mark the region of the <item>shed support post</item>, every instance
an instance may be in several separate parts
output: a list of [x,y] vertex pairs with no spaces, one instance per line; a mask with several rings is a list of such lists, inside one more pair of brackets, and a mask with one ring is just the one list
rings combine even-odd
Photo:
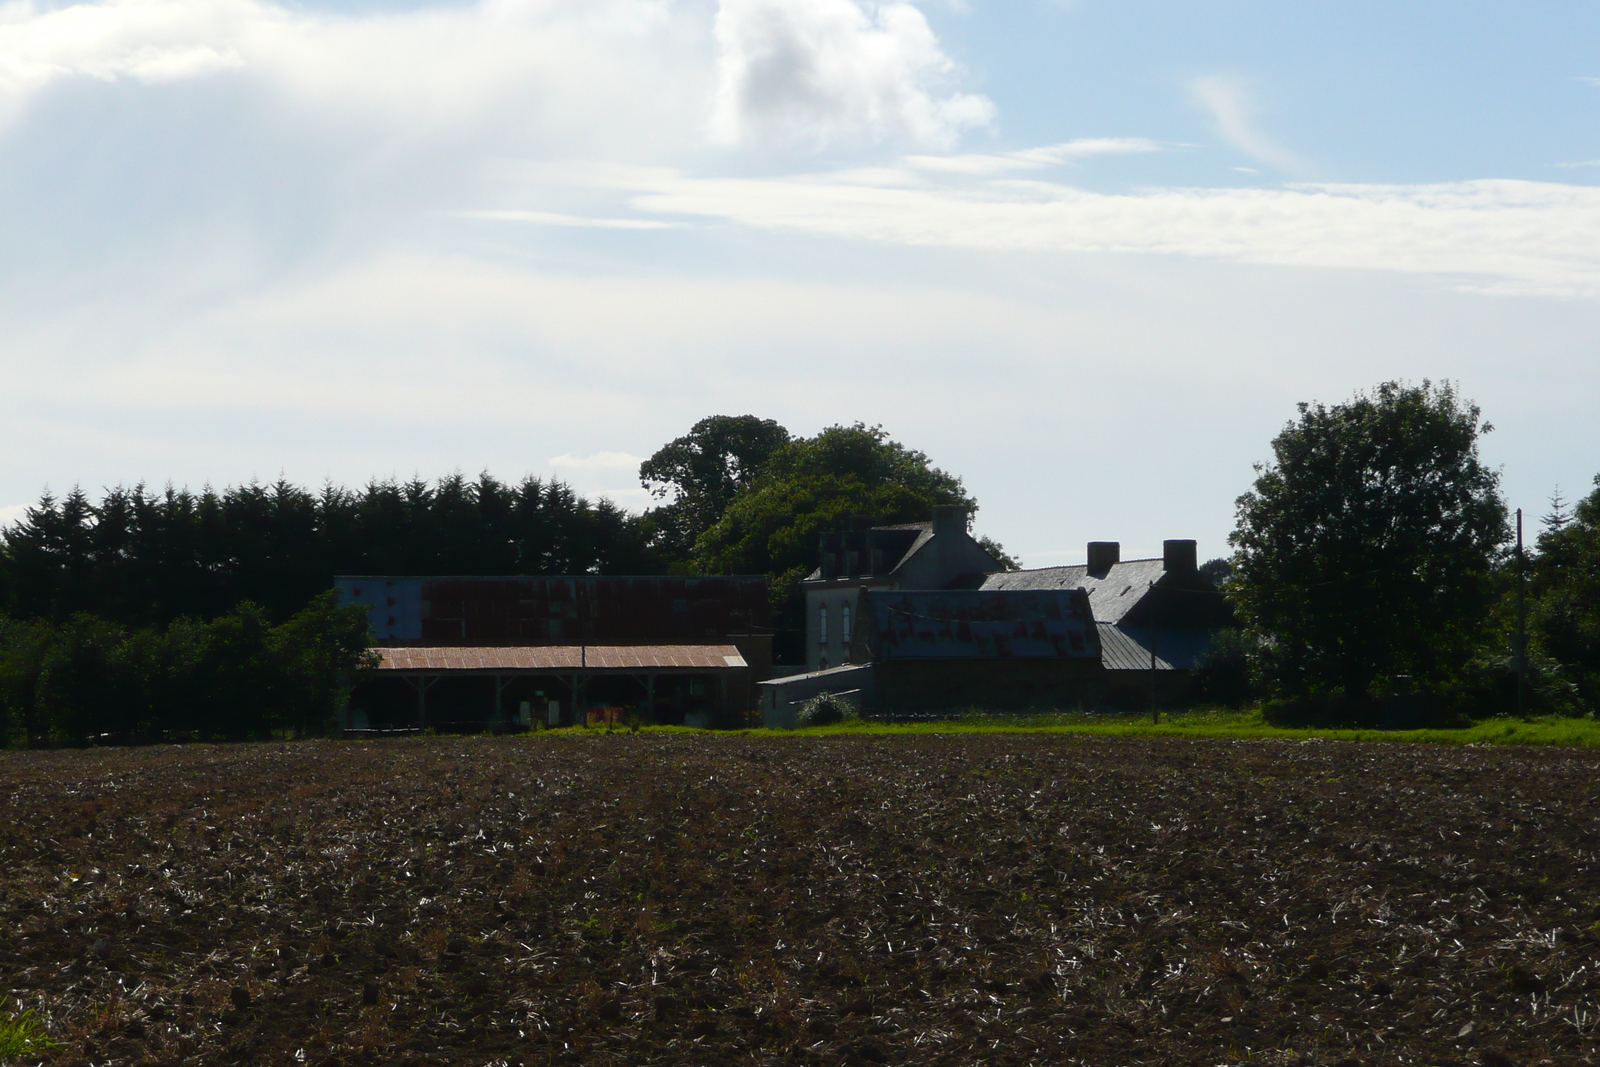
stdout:
[[494,686],[494,701],[491,721],[495,730],[499,730],[502,722],[505,717],[503,713],[503,692],[515,678],[496,674],[493,678]]
[[438,676],[417,675],[419,676],[407,676],[403,679],[415,690],[417,697],[416,725],[419,730],[426,726],[426,702],[425,695],[428,688],[438,680]]

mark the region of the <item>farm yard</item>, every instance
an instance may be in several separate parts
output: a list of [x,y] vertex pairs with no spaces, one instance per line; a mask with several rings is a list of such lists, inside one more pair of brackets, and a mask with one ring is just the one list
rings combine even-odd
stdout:
[[1562,748],[1105,738],[997,734],[775,738],[578,732],[563,735],[0,753],[0,1020],[32,1009],[56,1044],[17,1061],[69,1064],[1063,1064],[1572,1064],[1592,1062],[1600,1035],[1600,753]]

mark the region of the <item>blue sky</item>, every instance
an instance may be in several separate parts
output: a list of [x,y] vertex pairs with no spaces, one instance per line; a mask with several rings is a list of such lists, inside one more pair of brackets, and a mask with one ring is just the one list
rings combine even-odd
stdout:
[[1225,553],[1233,503],[1299,400],[1337,401],[1387,378],[1454,380],[1498,428],[1484,443],[1513,504],[1540,513],[1554,487],[1581,496],[1600,467],[1600,8],[1576,4],[1346,4],[775,0],[504,0],[447,4],[276,4],[263,0],[123,0],[116,2],[0,5],[0,518],[15,515],[46,487],[228,483],[285,476],[305,484],[451,472],[555,475],[638,508],[637,460],[706,414],[757,412],[807,434],[833,422],[876,422],[963,478],[982,504],[978,525],[1034,565],[1080,560],[1086,539],[1120,539],[1132,555],[1190,535],[1207,557]]
[[1580,80],[1599,69],[1600,9],[1581,3],[1330,3],[1232,2],[1194,3],[1030,2],[999,4],[979,2],[963,13],[930,6],[930,19],[1001,107],[1001,136],[1035,144],[1081,136],[1131,134],[1202,145],[1190,154],[1159,157],[1160,167],[1117,178],[1217,185],[1238,181],[1231,167],[1255,163],[1220,144],[1204,110],[1188,106],[1192,82],[1208,76],[1234,76],[1248,84],[1263,130],[1306,160],[1308,176],[1325,181],[1424,182],[1496,177],[1547,181],[1570,179],[1556,164],[1600,157],[1600,88]]

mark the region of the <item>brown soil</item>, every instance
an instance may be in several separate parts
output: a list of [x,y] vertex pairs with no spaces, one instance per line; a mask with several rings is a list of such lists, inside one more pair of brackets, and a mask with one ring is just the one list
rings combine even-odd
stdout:
[[1600,754],[1558,750],[1082,739],[1032,736],[792,739],[593,734],[574,739],[462,739],[0,754],[0,995],[49,1017],[58,1063],[548,1064],[1510,1064],[1592,1063],[1600,1030]]

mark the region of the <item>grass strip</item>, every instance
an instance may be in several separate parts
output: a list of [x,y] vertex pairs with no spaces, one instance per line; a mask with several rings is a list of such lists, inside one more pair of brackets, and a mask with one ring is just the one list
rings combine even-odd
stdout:
[[[755,737],[898,736],[969,734],[1066,734],[1105,737],[1145,737],[1244,740],[1327,740],[1400,743],[1590,746],[1600,745],[1600,721],[1549,716],[1526,719],[1502,718],[1483,720],[1466,727],[1403,730],[1275,727],[1264,722],[1258,711],[1239,712],[1204,710],[1164,715],[1159,725],[1144,717],[1114,717],[1067,714],[1023,716],[974,714],[959,718],[918,722],[890,722],[855,720],[833,725],[792,730],[760,728],[718,732],[683,726],[645,726],[641,732]],[[581,736],[605,732],[597,727],[570,727],[540,732],[534,736]]]

